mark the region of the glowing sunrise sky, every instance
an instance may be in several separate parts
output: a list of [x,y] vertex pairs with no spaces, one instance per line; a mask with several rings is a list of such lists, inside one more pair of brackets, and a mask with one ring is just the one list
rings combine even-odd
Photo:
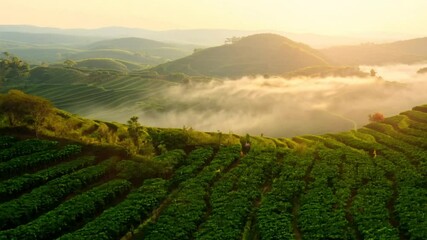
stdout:
[[0,25],[24,24],[49,27],[70,28],[94,28],[110,26],[118,26],[144,28],[154,30],[177,29],[213,28],[248,30],[274,30],[301,33],[312,33],[337,35],[358,33],[377,32],[402,33],[421,35],[427,35],[427,0],[149,0],[33,0],[0,0],[2,11],[0,18]]

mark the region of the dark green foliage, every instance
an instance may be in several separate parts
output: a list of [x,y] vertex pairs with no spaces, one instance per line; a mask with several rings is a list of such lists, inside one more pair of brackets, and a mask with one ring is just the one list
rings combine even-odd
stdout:
[[44,185],[35,189],[29,193],[23,195],[16,199],[0,204],[0,229],[9,229],[26,223],[36,216],[56,206],[69,194],[99,179],[107,174],[114,167],[114,161],[110,160],[104,161],[104,163],[86,168],[51,181]]
[[56,146],[58,142],[44,140],[32,139],[22,141],[15,143],[14,143],[13,139],[10,139],[6,138],[5,137],[3,146],[7,146],[9,147],[0,151],[0,162],[4,161],[8,161],[12,159],[12,158],[39,152],[50,149]]
[[10,147],[17,141],[18,141],[18,140],[11,136],[0,136],[0,150],[3,150]]
[[163,164],[166,166],[174,168],[175,167],[180,166],[184,164],[186,160],[185,159],[186,154],[185,153],[182,149],[174,149],[176,150],[169,151],[157,156],[152,160]]
[[29,71],[29,67],[27,63],[18,58],[18,57],[10,55],[8,52],[2,52],[3,56],[0,59],[0,85],[4,82],[14,78],[18,78],[21,76],[28,75]]
[[152,211],[167,194],[167,181],[160,179],[151,179],[145,181],[143,185],[135,191],[129,194],[125,200],[119,204],[105,211],[93,221],[88,223],[82,228],[75,232],[65,235],[60,238],[62,240],[71,239],[69,240],[80,239],[117,239],[126,233],[130,228],[138,225],[141,221],[143,219],[147,218],[149,213]]
[[180,190],[174,198],[173,202],[164,210],[157,222],[148,226],[144,233],[144,239],[190,239],[193,234],[197,229],[197,225],[201,220],[207,208],[205,197],[208,195],[209,187],[213,180],[223,174],[220,172],[234,162],[238,156],[239,148],[234,146],[221,148],[212,161],[197,174],[196,171],[212,154],[212,149],[204,149],[202,148],[191,152],[187,160],[191,160],[188,166],[181,167],[177,170],[173,180],[176,185],[179,181],[183,181],[180,185]]
[[172,184],[178,184],[184,181],[193,177],[196,173],[196,171],[200,169],[208,160],[210,158],[213,156],[213,149],[211,148],[199,148],[199,149],[192,151],[188,156],[185,161],[185,164],[174,172],[174,175],[171,181]]
[[195,235],[195,239],[237,239],[242,235],[242,230],[251,211],[253,201],[261,195],[260,187],[264,184],[267,179],[267,173],[271,171],[272,164],[275,160],[273,152],[267,152],[257,153],[252,151],[242,159],[240,164],[235,168],[228,172],[213,186],[210,201],[212,208],[212,212],[208,217],[201,225],[199,230]]
[[131,184],[125,180],[113,180],[94,188],[63,203],[56,208],[33,221],[29,223],[8,231],[0,232],[0,238],[5,237],[9,239],[52,239],[59,236],[59,234],[73,228],[74,225],[82,223],[81,221],[92,216],[99,210],[104,208],[107,204],[130,190]]
[[0,178],[9,177],[15,176],[15,175],[29,170],[40,165],[48,164],[57,161],[62,160],[65,158],[78,153],[81,151],[81,146],[77,145],[68,145],[63,148],[58,150],[52,150],[44,151],[28,155],[17,157],[10,160],[6,162],[0,163]]
[[164,145],[168,150],[175,149],[181,149],[185,147],[189,139],[188,135],[187,134],[184,130],[180,129],[164,129],[148,128],[147,130],[149,135],[151,138],[153,145],[158,148],[160,144],[161,145]]
[[128,160],[124,160],[122,161],[121,161],[117,164],[116,169],[118,172],[117,176],[131,181],[136,180],[142,178],[144,174],[143,175],[144,168],[142,164],[134,161]]
[[79,169],[84,167],[89,166],[95,163],[95,158],[92,156],[84,156],[72,161],[60,164],[56,166],[42,170],[33,174],[26,174],[17,177],[11,178],[0,183],[0,199],[5,200],[12,196],[41,185],[53,179],[61,176],[67,174],[71,173]]
[[[124,154],[118,163],[114,158],[100,163],[110,152],[104,152],[96,158],[79,158],[50,166],[55,160],[40,160],[36,156],[80,147],[69,145],[57,150],[54,145],[44,149],[41,140],[19,141],[10,137],[0,137],[1,153],[17,154],[11,159],[0,164],[19,163],[18,172],[32,172],[0,182],[0,197],[4,197],[0,206],[0,239],[119,239],[124,236],[147,239],[314,239],[385,239],[396,240],[400,239],[423,240],[427,238],[426,202],[427,198],[427,140],[426,106],[420,106],[400,115],[370,124],[356,131],[318,136],[308,135],[287,139],[275,139],[250,136],[241,137],[241,143],[251,142],[252,147],[246,155],[241,154],[242,145],[221,146],[217,149],[201,144],[196,148],[181,136],[187,131],[176,129],[149,129],[151,138],[164,153],[157,156],[135,156],[126,161]],[[11,150],[28,144],[28,154]],[[182,145],[189,154],[182,149],[169,150]],[[117,129],[126,135],[126,129]],[[90,148],[85,146],[83,154]]]
[[136,148],[136,154],[137,152],[138,154],[141,147],[141,142],[144,136],[144,133],[143,128],[139,122],[138,121],[138,117],[136,116],[134,116],[130,118],[127,123],[128,125],[128,133],[130,137],[132,140],[133,144]]
[[309,153],[302,155],[291,153],[284,156],[284,164],[279,177],[272,183],[272,191],[266,195],[257,211],[257,227],[259,231],[261,239],[295,239],[292,227],[293,214],[292,212],[294,201],[304,189],[305,184],[303,178],[308,167],[313,160],[313,155]]
[[117,163],[116,168],[117,173],[117,177],[129,180],[137,184],[146,179],[157,177],[162,177],[169,178],[172,174],[175,169],[182,165],[186,164],[185,156],[185,152],[181,150],[172,150],[151,159],[141,159],[123,160]]

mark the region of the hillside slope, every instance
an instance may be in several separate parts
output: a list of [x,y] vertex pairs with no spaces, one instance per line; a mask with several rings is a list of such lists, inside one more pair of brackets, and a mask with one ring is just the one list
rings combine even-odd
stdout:
[[[426,239],[427,185],[427,104],[353,131],[322,135],[309,135],[287,139],[205,133],[186,129],[153,129],[142,127],[145,134],[150,135],[143,147],[150,144],[164,150],[153,155],[144,148],[143,157],[126,156],[125,152],[110,146],[99,147],[76,142],[57,141],[24,137],[16,130],[16,136],[4,135],[5,129],[0,129],[0,211],[0,239],[95,239],[101,235],[104,239],[207,239],[239,239],[251,236],[262,239],[330,239]],[[95,138],[106,133],[117,136],[116,141],[129,141],[124,125],[80,119],[63,112],[59,112],[57,124],[71,120],[71,132],[82,134],[75,137]],[[46,130],[52,131],[53,122],[45,123]],[[8,129],[8,134],[13,134],[14,129]],[[247,141],[251,144],[250,148],[245,147]]]
[[147,39],[139,38],[121,38],[117,39],[112,39],[99,41],[88,45],[88,48],[95,49],[120,49],[134,51],[141,51],[145,49],[159,48],[168,46],[168,44],[161,42]]
[[351,46],[339,46],[320,50],[326,57],[335,63],[339,64],[354,65],[368,64],[366,65],[385,64],[406,63],[408,64],[427,60],[427,38],[421,38],[415,39],[384,44],[366,44]]
[[144,67],[145,66],[134,63],[115,59],[105,58],[93,58],[89,59],[84,59],[75,63],[77,68],[88,69],[100,69],[117,71],[124,72],[132,71],[136,70],[140,70],[144,68]]
[[303,44],[294,42],[282,36],[273,34],[257,34],[251,36],[245,37],[234,43],[221,46],[204,49],[196,52],[190,56],[160,65],[154,68],[157,72],[180,72],[192,75],[201,75],[223,77],[237,77],[249,75],[257,75],[261,74],[278,75],[304,67],[324,65],[328,65],[319,52]]
[[193,51],[193,49],[198,47],[197,45],[183,44],[175,44],[156,41],[148,39],[133,37],[126,38],[122,38],[105,40],[96,42],[91,44],[87,46],[88,49],[93,50],[120,49],[150,56],[155,56],[168,59],[176,59],[184,57],[190,55]]

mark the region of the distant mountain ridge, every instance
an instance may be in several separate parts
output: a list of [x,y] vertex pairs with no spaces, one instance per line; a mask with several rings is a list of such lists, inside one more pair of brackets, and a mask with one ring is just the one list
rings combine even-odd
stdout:
[[[133,62],[140,64],[148,64],[152,66],[172,60],[178,59],[192,54],[194,50],[198,50],[212,45],[217,46],[223,44],[226,38],[260,34],[259,31],[249,31],[218,29],[196,29],[156,31],[137,28],[109,27],[94,29],[67,29],[51,28],[22,25],[0,25],[0,49],[18,56],[32,64],[57,63],[67,59],[78,60],[93,58],[109,58]],[[402,63],[409,64],[418,62],[427,61],[427,37],[386,43],[366,43],[357,45],[343,44],[348,43],[353,44],[355,39],[325,36],[313,34],[286,34],[284,35],[298,42],[303,42],[318,48],[316,55],[331,64],[338,65],[376,65]],[[341,43],[334,47],[319,49],[319,44],[323,46],[336,44]],[[314,41],[318,45],[313,45]],[[198,43],[198,45],[188,43]],[[182,72],[191,72],[191,70]]]
[[14,42],[22,44],[27,44],[31,46],[46,46],[54,44],[55,45],[60,45],[64,46],[71,45],[83,45],[98,41],[105,39],[104,37],[88,36],[72,35],[57,33],[40,33],[22,32],[18,32],[0,31],[0,41],[7,41]]
[[0,25],[0,32],[13,32],[36,33],[64,34],[78,36],[94,36],[107,39],[130,37],[137,37],[151,39],[159,41],[214,46],[223,43],[226,38],[234,36],[239,37],[268,32],[285,35],[296,41],[306,43],[316,48],[322,48],[340,45],[349,45],[375,41],[376,42],[395,41],[399,39],[406,39],[413,38],[416,36],[411,36],[378,34],[374,35],[370,34],[370,37],[331,36],[311,33],[296,33],[280,31],[266,30],[251,31],[243,30],[219,29],[177,29],[158,31],[139,28],[117,27],[105,27],[93,29],[65,29],[46,27],[42,27],[27,25]]
[[341,64],[358,65],[365,64],[369,65],[380,64],[386,64],[405,63],[409,64],[423,61],[427,61],[427,37],[423,38],[419,38],[382,44],[365,44],[349,46],[339,46],[320,50],[324,55],[335,63]]

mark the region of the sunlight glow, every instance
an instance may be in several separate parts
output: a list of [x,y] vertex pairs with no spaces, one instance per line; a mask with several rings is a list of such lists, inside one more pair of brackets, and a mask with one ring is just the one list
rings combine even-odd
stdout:
[[332,0],[317,1],[309,0],[215,0],[183,0],[179,1],[171,0],[148,1],[144,0],[77,0],[73,1],[57,0],[40,0],[36,1],[16,0],[0,0],[0,4],[3,10],[0,16],[0,24],[23,24],[64,28],[93,28],[109,26],[120,26],[144,28],[156,30],[171,29],[219,28],[224,29],[261,30],[273,30],[304,33],[306,32],[335,35],[376,32],[422,34],[427,32],[427,15],[425,11],[427,7],[427,1],[423,0],[378,0],[372,1],[364,0],[352,1]]

